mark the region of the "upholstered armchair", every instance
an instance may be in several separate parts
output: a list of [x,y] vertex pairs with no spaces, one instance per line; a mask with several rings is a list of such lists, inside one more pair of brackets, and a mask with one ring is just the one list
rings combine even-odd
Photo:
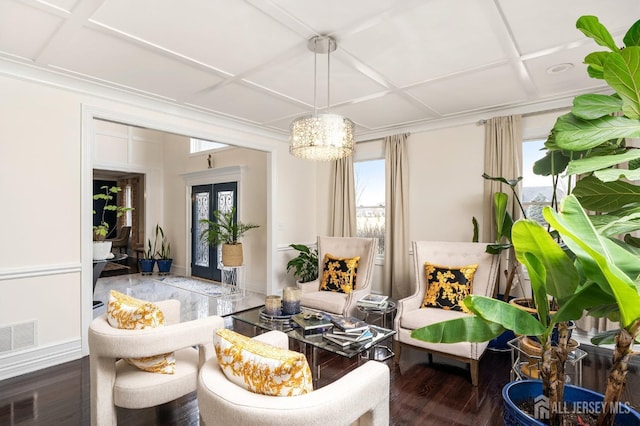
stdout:
[[[298,287],[302,289],[301,304],[304,307],[341,316],[354,316],[357,310],[357,301],[371,291],[371,285],[373,277],[376,243],[376,238],[338,237],[318,237],[317,242],[319,269],[318,267],[319,276],[317,280],[305,283],[298,283]],[[354,288],[349,294],[331,291],[320,290],[324,264],[325,254],[330,254],[335,257],[350,258],[360,255]]]
[[128,246],[129,239],[131,231],[131,226],[122,226],[118,231],[115,238],[106,240],[112,242],[112,250],[118,248],[121,253],[122,249],[127,250]]
[[[279,426],[284,425],[326,426],[361,425],[387,426],[389,422],[389,397],[390,387],[389,369],[385,364],[374,361],[369,361],[335,381],[321,388],[305,394],[294,396],[272,396],[254,393],[228,380],[221,369],[215,356],[201,368],[198,383],[198,403],[201,421],[205,425]],[[281,349],[288,349],[288,336],[280,331],[271,331],[253,338]]]
[[[90,326],[88,338],[90,354],[91,410],[91,425],[117,425],[116,406],[131,409],[151,407],[169,402],[196,390],[198,371],[207,359],[215,355],[213,344],[213,334],[216,329],[224,327],[224,319],[216,316],[180,323],[180,302],[176,300],[168,300],[153,303],[158,306],[164,315],[166,326],[136,330],[126,330],[113,327],[108,323],[106,314],[94,319]],[[147,357],[175,351],[175,374],[152,373],[140,370],[120,358],[129,358]]]
[[394,339],[395,361],[399,362],[402,346],[409,346],[429,352],[429,361],[436,354],[457,360],[469,364],[472,384],[478,386],[478,363],[489,342],[475,343],[462,342],[449,344],[424,342],[411,337],[411,331],[427,325],[467,315],[468,313],[434,307],[421,308],[428,286],[424,262],[452,268],[474,264],[478,264],[472,283],[472,294],[492,297],[497,278],[499,266],[499,256],[486,253],[486,244],[467,242],[448,242],[412,241],[415,279],[413,283],[413,292],[409,297],[399,300],[394,325],[396,332]]

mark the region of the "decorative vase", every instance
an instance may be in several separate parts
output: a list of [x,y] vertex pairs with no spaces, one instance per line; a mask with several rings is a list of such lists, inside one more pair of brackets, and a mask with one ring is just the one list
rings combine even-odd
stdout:
[[[548,424],[541,421],[548,418],[548,408],[543,405],[545,399],[542,394],[542,382],[538,380],[523,380],[507,383],[502,391],[504,406],[503,420],[506,426],[544,426]],[[585,388],[572,385],[564,385],[564,408],[571,410],[574,406],[576,410],[580,409],[584,411],[588,410],[595,413],[604,399],[604,395]],[[615,424],[619,426],[636,425],[640,424],[640,414],[626,404],[620,403],[618,407],[618,413],[615,418]],[[518,408],[518,403],[526,400],[533,401],[534,418]]]
[[144,275],[149,275],[153,273],[154,266],[155,262],[155,259],[139,259],[140,269],[141,274]]
[[111,252],[112,242],[110,241],[93,241],[93,260],[104,260],[108,257]]
[[242,243],[238,243],[234,244],[222,244],[222,262],[224,266],[241,266],[243,263],[243,254]]
[[172,259],[157,259],[156,261],[158,266],[158,270],[159,274],[164,275],[166,275],[170,273],[170,271],[172,263]]

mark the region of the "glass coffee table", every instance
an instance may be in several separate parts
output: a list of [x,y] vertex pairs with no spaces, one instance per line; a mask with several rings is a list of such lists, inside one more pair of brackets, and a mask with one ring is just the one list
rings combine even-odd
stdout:
[[379,327],[371,324],[370,329],[373,333],[372,339],[342,347],[323,338],[322,333],[306,334],[292,321],[285,319],[266,320],[260,315],[261,307],[231,315],[234,320],[253,326],[255,335],[261,330],[278,330],[283,332],[300,345],[300,352],[305,353],[309,361],[315,386],[320,376],[320,366],[318,362],[318,350],[324,350],[348,358],[357,357],[358,365],[364,359],[368,360],[373,353],[370,349],[374,348],[381,342],[395,334],[394,330]]

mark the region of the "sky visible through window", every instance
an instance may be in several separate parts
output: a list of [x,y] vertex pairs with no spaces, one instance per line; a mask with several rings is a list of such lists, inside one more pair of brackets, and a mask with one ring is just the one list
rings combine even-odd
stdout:
[[354,167],[356,191],[356,206],[384,206],[385,200],[385,170],[383,158],[376,160],[355,162]]

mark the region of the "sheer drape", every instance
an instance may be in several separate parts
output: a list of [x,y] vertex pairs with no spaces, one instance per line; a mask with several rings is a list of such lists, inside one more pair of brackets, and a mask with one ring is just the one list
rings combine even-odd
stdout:
[[332,205],[330,207],[330,229],[332,236],[351,237],[357,235],[355,192],[353,158],[350,156],[345,158],[339,159],[333,162],[331,174],[332,178],[331,184],[333,189]]
[[400,134],[391,136],[385,138],[385,242],[384,280],[383,285],[385,294],[390,295],[394,298],[399,299],[409,296],[410,290],[409,276],[408,205],[408,174],[406,158],[406,141],[409,134]]
[[[522,176],[522,119],[520,115],[514,115],[505,117],[496,117],[487,120],[485,124],[485,147],[484,172],[490,176],[512,179]],[[483,219],[481,233],[483,242],[495,242],[496,234],[494,212],[494,193],[503,191],[509,195],[509,203],[508,210],[514,221],[521,217],[521,212],[517,202],[513,196],[510,188],[505,184],[484,179]],[[508,256],[509,251],[504,251],[501,260],[501,270],[510,271],[515,261],[514,256]],[[505,274],[500,274],[500,289],[504,290],[506,279]],[[521,187],[521,183],[516,188],[519,197]]]

